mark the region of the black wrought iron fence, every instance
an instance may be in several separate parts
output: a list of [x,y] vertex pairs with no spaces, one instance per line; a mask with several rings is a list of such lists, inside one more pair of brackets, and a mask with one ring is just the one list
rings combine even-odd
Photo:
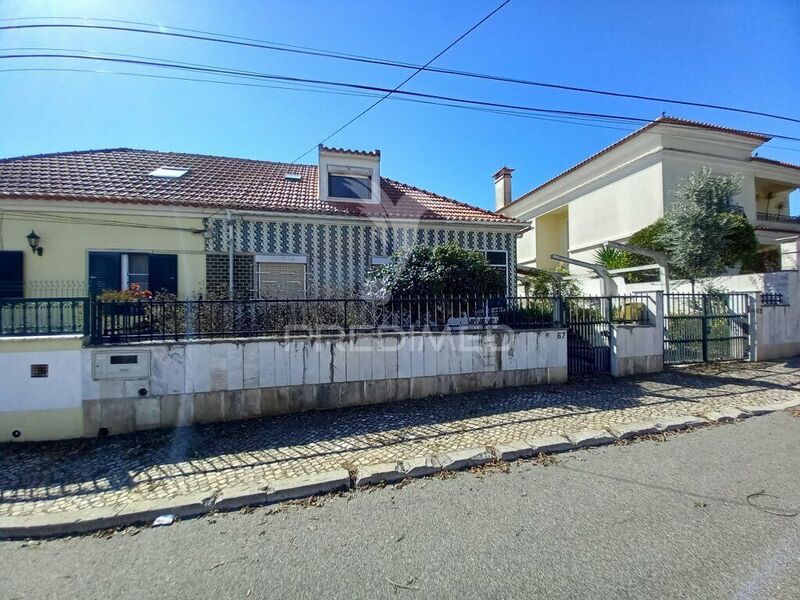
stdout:
[[17,298],[0,300],[0,335],[51,335],[80,333],[91,336],[94,343],[112,343],[295,334],[430,330],[435,331],[461,331],[500,327],[527,329],[563,327],[567,320],[598,321],[632,324],[650,324],[650,298],[637,296],[604,298],[548,297],[436,297],[375,300],[352,298],[326,299],[185,300],[92,301],[87,298]]
[[515,328],[544,328],[558,325],[557,299],[548,297],[475,297],[398,298],[387,300],[375,300],[351,298],[327,299],[181,300],[142,300],[131,302],[93,302],[92,338],[98,343],[225,337],[248,337],[278,334],[339,333],[385,331],[431,330],[435,331],[481,329],[500,325]]
[[0,299],[0,337],[15,336],[56,335],[75,334],[89,335],[89,301],[85,298],[11,298],[9,299]]
[[560,303],[560,316],[567,329],[567,365],[570,376],[607,372],[610,368],[610,353],[611,321],[613,298],[605,297],[564,297]]
[[74,298],[82,298],[88,295],[87,281],[77,280],[36,280],[14,281],[0,280],[0,298],[27,298],[40,299],[49,298],[53,299]]

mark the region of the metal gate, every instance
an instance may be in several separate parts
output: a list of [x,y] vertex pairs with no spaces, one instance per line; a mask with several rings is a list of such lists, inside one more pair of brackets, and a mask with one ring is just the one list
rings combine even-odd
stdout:
[[610,371],[610,332],[611,299],[606,297],[564,297],[560,302],[563,322],[567,329],[567,352],[569,376],[590,374]]
[[745,360],[749,354],[750,310],[750,295],[742,293],[728,294],[665,294],[664,299],[664,364],[672,364],[729,360]]

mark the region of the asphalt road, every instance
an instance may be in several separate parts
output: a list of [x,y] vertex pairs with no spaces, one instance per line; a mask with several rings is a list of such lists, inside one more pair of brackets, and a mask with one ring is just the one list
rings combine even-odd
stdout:
[[673,436],[663,443],[650,441],[567,454],[548,467],[530,460],[512,465],[509,472],[464,473],[328,498],[314,506],[261,507],[250,512],[219,514],[162,528],[34,543],[0,542],[0,599],[25,598],[460,598],[673,598],[800,599],[800,516],[788,516],[800,510],[799,419],[785,412]]

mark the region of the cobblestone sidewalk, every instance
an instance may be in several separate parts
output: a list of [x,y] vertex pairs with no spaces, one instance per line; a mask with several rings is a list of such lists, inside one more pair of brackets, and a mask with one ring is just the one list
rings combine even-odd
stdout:
[[555,386],[498,390],[377,406],[329,411],[120,436],[102,440],[80,440],[56,443],[0,445],[0,516],[26,515],[121,505],[133,501],[172,497],[197,492],[213,493],[221,488],[348,467],[399,460],[451,450],[501,443],[668,416],[695,414],[740,405],[768,404],[797,398],[800,393],[800,357],[785,362],[711,365],[669,370],[655,375],[615,380],[603,376]]

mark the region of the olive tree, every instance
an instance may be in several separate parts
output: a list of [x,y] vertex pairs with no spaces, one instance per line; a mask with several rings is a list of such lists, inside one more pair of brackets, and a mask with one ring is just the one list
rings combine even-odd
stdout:
[[[630,245],[664,253],[670,257],[670,267],[674,276],[689,279],[694,287],[696,279],[723,274],[728,268],[739,267],[746,271],[756,268],[758,247],[753,227],[734,202],[734,197],[741,188],[741,175],[715,176],[706,167],[697,172],[690,173],[675,189],[673,202],[663,217],[633,234],[627,241]],[[596,259],[608,268],[628,268],[652,263],[652,259],[624,251],[614,252],[597,252]],[[624,274],[627,282],[643,281],[649,275],[635,272]]]
[[658,240],[670,258],[670,263],[692,283],[692,290],[698,278],[720,275],[730,268],[752,260],[758,248],[753,228],[741,214],[733,199],[741,188],[742,175],[715,176],[705,167],[698,172],[689,174],[674,191],[675,199],[663,217],[663,229],[658,236]]

